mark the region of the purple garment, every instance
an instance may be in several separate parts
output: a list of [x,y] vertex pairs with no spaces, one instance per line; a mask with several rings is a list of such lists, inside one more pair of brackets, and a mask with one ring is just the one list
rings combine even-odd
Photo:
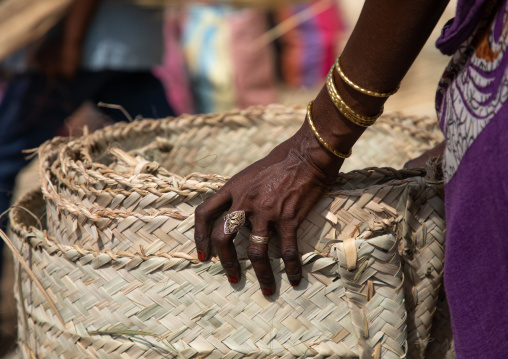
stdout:
[[447,141],[443,167],[446,185],[446,204],[447,236],[445,262],[445,287],[450,308],[457,359],[482,358],[495,359],[508,357],[508,237],[505,225],[508,221],[508,211],[506,207],[508,200],[508,53],[508,14],[507,1],[467,1],[459,0],[457,7],[457,16],[449,26],[445,28],[437,45],[443,53],[455,53],[441,80],[436,97],[436,106]]
[[465,154],[457,171],[446,187],[446,203],[447,237],[445,256],[445,287],[451,312],[456,354],[457,359],[477,359],[482,358],[499,359],[508,357],[508,235],[505,227],[508,222],[508,168],[507,164],[508,146],[508,106],[505,106],[481,133]]
[[449,55],[453,55],[463,43],[469,39],[476,29],[480,22],[485,8],[491,0],[459,0],[457,4],[456,14],[455,18],[450,21],[443,27],[441,35],[436,42],[437,48],[444,54]]

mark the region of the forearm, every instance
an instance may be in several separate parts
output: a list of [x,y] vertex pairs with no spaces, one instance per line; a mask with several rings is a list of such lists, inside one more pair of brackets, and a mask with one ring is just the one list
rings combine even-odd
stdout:
[[84,40],[90,23],[101,0],[74,0],[65,19],[64,28],[64,44],[75,45],[81,45]]
[[[366,0],[361,15],[341,56],[341,68],[348,78],[361,87],[380,92],[388,92],[397,87],[418,55],[447,5],[448,0]],[[313,113],[317,129],[333,147],[342,152],[347,152],[366,129],[352,123],[337,110],[324,87],[315,100]],[[343,81],[335,70],[334,76],[337,89],[344,102],[361,115],[373,115],[379,112],[387,98],[369,96],[357,91]],[[326,166],[327,160],[322,163]]]

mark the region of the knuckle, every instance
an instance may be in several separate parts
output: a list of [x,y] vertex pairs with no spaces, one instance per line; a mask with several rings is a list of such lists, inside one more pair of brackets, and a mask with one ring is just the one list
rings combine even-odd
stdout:
[[248,256],[252,263],[256,263],[265,262],[268,257],[266,252],[256,246],[250,246],[248,249]]
[[200,233],[195,233],[194,237],[194,241],[195,241],[197,245],[203,244],[206,241],[204,235]]
[[208,212],[206,208],[205,203],[201,203],[195,210],[195,216],[196,220],[201,220],[207,217],[208,216]]
[[261,284],[264,286],[269,286],[274,282],[274,278],[272,273],[270,272],[266,272],[268,273],[264,273],[256,274],[258,280],[260,284]]
[[297,221],[297,213],[295,209],[285,209],[283,213],[282,212],[280,218],[283,223],[284,221],[285,226],[287,227],[291,226],[292,228]]
[[212,240],[213,244],[215,247],[220,249],[228,247],[229,243],[229,239],[222,237],[213,237]]
[[228,272],[232,271],[237,269],[237,264],[235,262],[227,261],[221,261],[221,264],[225,271]]
[[292,247],[288,248],[285,248],[282,252],[282,257],[285,262],[289,261],[290,262],[300,262],[300,255],[297,249],[298,248]]
[[264,210],[270,210],[276,207],[276,198],[273,196],[269,196],[271,197],[266,197],[262,198],[259,204],[260,208]]
[[251,188],[245,192],[245,199],[249,200],[253,200],[257,198],[258,197],[258,193],[257,189]]

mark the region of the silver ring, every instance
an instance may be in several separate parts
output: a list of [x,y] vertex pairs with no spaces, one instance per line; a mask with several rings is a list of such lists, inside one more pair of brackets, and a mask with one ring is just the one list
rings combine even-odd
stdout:
[[224,226],[224,233],[227,234],[233,234],[239,232],[242,227],[244,226],[246,219],[245,212],[243,211],[235,211],[226,215],[224,219],[225,219]]
[[249,238],[249,240],[251,243],[258,244],[267,245],[269,242],[269,237],[265,237],[253,235],[251,234]]

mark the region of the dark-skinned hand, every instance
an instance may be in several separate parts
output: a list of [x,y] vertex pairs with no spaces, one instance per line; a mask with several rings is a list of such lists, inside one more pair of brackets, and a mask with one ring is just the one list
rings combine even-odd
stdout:
[[404,168],[419,168],[426,167],[427,161],[431,158],[441,156],[443,155],[446,145],[446,141],[444,141],[437,145],[433,148],[425,152],[421,155],[418,157],[411,160],[410,160],[404,164]]
[[[232,235],[224,235],[223,220],[214,229],[213,222],[225,212],[244,211],[251,226],[253,235],[266,237],[273,231],[277,231],[282,242],[281,247],[286,270],[293,285],[297,285],[301,277],[301,266],[296,241],[296,232],[303,219],[335,180],[343,161],[332,155],[321,145],[305,122],[297,134],[273,150],[268,156],[245,169],[234,177],[219,191],[196,209],[195,239],[199,258],[206,261],[213,243],[230,282],[238,282],[241,275]],[[364,5],[358,21],[342,53],[342,69],[352,81],[364,88],[387,93],[397,87],[420,51],[445,8],[448,1],[432,0],[403,1],[367,0]],[[315,100],[314,121],[318,131],[333,149],[343,153],[349,151],[365,129],[351,123],[336,110],[324,88]],[[355,90],[334,74],[335,82],[343,100],[359,114],[371,116],[379,112],[387,98],[369,96]],[[268,257],[266,245],[251,244],[248,253],[264,294],[269,295],[275,292],[275,284]]]
[[[233,240],[236,234],[224,234],[224,219],[214,229],[213,222],[225,212],[245,211],[247,220],[251,226],[253,235],[265,237],[276,231],[281,241],[282,258],[285,264],[285,269],[291,284],[296,287],[300,282],[302,270],[300,256],[297,246],[297,229],[312,208],[335,181],[339,168],[343,161],[331,155],[319,143],[305,122],[301,129],[292,137],[275,148],[269,155],[246,168],[228,181],[223,188],[198,207],[195,214],[196,218],[195,237],[199,260],[206,260],[209,256],[213,244],[230,283],[237,283],[242,275]],[[275,292],[275,280],[268,256],[266,244],[255,244],[251,242],[248,248],[248,256],[251,261],[263,294],[270,295]]]

